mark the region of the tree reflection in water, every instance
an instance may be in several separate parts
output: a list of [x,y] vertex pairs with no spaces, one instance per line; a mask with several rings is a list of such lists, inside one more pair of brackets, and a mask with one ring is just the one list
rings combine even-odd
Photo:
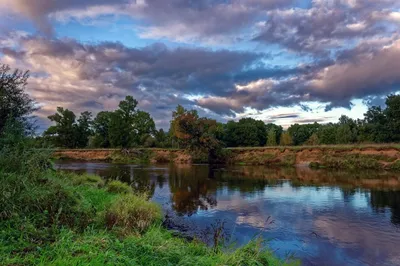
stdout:
[[[96,174],[108,179],[120,180],[131,185],[136,193],[145,193],[152,198],[157,187],[162,190],[168,182],[170,197],[173,210],[179,215],[186,215],[190,216],[201,210],[207,210],[217,206],[217,192],[222,194],[226,191],[237,192],[244,194],[262,192],[269,187],[281,187],[286,182],[290,182],[291,187],[298,189],[306,187],[311,187],[317,190],[323,187],[340,188],[345,202],[351,202],[356,194],[360,192],[368,195],[369,203],[374,211],[383,212],[390,209],[391,213],[391,223],[400,226],[400,179],[398,173],[390,172],[360,171],[354,172],[342,171],[312,170],[308,168],[273,168],[262,166],[218,166],[196,165],[166,165],[158,167],[150,166],[122,165],[87,163],[72,163],[71,170]],[[68,162],[63,163],[68,166]]]
[[210,167],[200,166],[180,165],[178,166],[170,166],[169,171],[169,185],[171,193],[172,206],[178,215],[186,215],[190,216],[194,214],[199,210],[207,210],[211,207],[213,207],[217,205],[216,196],[217,182],[210,177]]
[[390,208],[391,212],[391,222],[395,225],[400,226],[400,191],[371,191],[371,195],[370,200],[372,208],[377,211],[385,211],[385,209]]

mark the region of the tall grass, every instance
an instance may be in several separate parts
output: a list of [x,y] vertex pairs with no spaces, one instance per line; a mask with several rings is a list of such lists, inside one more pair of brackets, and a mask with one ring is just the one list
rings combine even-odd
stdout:
[[105,216],[105,220],[107,228],[111,229],[115,227],[122,229],[125,234],[132,232],[137,232],[142,233],[147,229],[156,221],[161,219],[161,210],[159,206],[151,202],[149,202],[145,196],[139,196],[131,194],[127,194],[120,197],[115,201],[112,204],[107,210]]
[[112,180],[114,181],[110,181],[107,185],[107,191],[113,193],[117,193],[124,194],[131,193],[133,192],[132,187],[127,184],[117,180]]

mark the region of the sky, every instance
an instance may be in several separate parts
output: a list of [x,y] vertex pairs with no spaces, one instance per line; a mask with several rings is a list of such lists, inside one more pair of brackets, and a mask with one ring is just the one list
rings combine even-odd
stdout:
[[41,108],[36,114],[41,128],[50,125],[47,116],[54,113],[58,105],[78,113],[88,110],[94,114],[104,110],[114,110],[126,95],[131,95],[139,101],[139,108],[152,114],[158,128],[168,129],[172,111],[180,104],[186,108],[198,110],[199,114],[223,122],[251,117],[286,127],[292,123],[335,122],[342,114],[355,118],[362,118],[369,105],[384,105],[385,95],[399,91],[400,79],[400,0],[140,0],[0,0],[0,62],[15,68],[30,70],[31,75],[27,90]]

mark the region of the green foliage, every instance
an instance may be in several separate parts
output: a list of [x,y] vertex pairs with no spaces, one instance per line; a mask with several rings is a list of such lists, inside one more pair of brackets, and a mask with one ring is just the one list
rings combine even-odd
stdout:
[[119,109],[113,112],[111,116],[111,120],[109,126],[109,136],[110,142],[113,147],[121,147],[126,148],[132,146],[134,137],[133,134],[134,126],[134,122],[135,116],[137,112],[136,107],[138,103],[133,97],[127,96],[124,101],[121,101],[119,105]]
[[272,265],[299,265],[298,261],[285,263],[274,257],[268,250],[263,247],[261,240],[257,239],[242,248],[225,252],[215,252],[203,244],[196,242],[188,242],[182,239],[175,237],[169,232],[159,227],[153,226],[141,237],[129,236],[124,238],[120,238],[106,231],[89,229],[81,234],[77,234],[73,231],[66,229],[61,230],[52,243],[41,244],[39,248],[34,245],[30,246],[28,242],[21,240],[22,231],[18,230],[13,231],[15,240],[7,251],[1,251],[4,256],[0,257],[0,264],[5,265],[152,265],[156,266],[173,265],[193,265],[206,266],[229,265]]
[[257,120],[250,118],[242,118],[238,122],[232,121],[228,122],[225,127],[225,137],[223,138],[226,143],[227,147],[235,147],[258,146],[263,146],[266,144],[266,140],[267,128],[263,121]]
[[318,137],[320,141],[321,144],[336,144],[337,127],[335,124],[329,123],[330,124],[323,125],[320,129],[318,133]]
[[[283,130],[282,126],[278,126],[278,125],[272,123],[268,123],[267,125],[266,123],[266,130],[267,134],[271,131],[272,130],[276,131],[275,132],[275,143],[277,143],[273,145],[277,145],[280,141],[283,131]],[[271,141],[272,141],[273,144],[273,139],[271,139],[267,136],[267,142]],[[270,146],[272,145],[270,145],[267,143],[269,147]],[[272,135],[271,136],[272,138]]]
[[92,116],[90,112],[86,111],[81,114],[77,122],[75,114],[71,110],[65,109],[61,107],[57,107],[57,113],[48,117],[55,125],[48,128],[44,133],[44,137],[51,137],[55,140],[55,145],[60,147],[77,148],[81,148],[86,147],[89,141],[89,138],[92,134],[91,126],[92,124]]
[[90,174],[85,174],[79,175],[72,174],[68,177],[72,180],[72,184],[75,185],[87,185],[97,187],[103,187],[104,185],[104,180],[100,177],[96,175]]
[[320,143],[320,141],[317,133],[313,133],[309,139],[307,140],[306,144],[309,145],[316,146],[314,145],[319,145]]
[[133,192],[132,187],[127,184],[117,180],[114,180],[107,183],[107,191],[113,193],[126,194],[131,193]]
[[46,136],[54,136],[56,141],[55,145],[63,147],[64,146],[70,148],[74,148],[76,143],[75,142],[76,133],[75,132],[75,120],[76,116],[71,110],[65,109],[61,107],[57,107],[57,113],[48,117],[51,121],[57,124],[48,128],[44,134]]
[[390,165],[390,169],[393,170],[400,170],[400,160],[396,160],[393,164]]
[[[320,163],[318,167],[328,168],[341,169],[383,169],[383,165],[379,161],[379,159],[374,156],[365,155],[357,154],[347,154],[345,155],[337,156],[327,155],[322,158]],[[317,164],[314,164],[313,167],[317,167]]]
[[2,64],[4,65],[0,65],[0,135],[3,130],[8,120],[9,121],[19,121],[25,124],[25,130],[31,129],[31,125],[28,120],[28,116],[32,114],[37,108],[35,106],[35,101],[29,97],[25,90],[29,76],[29,71],[24,72],[17,69],[11,72],[11,68],[7,65]]
[[107,228],[111,229],[115,227],[118,227],[122,229],[124,233],[135,232],[143,232],[147,229],[156,221],[161,219],[161,211],[160,206],[154,203],[148,201],[145,196],[140,196],[131,194],[127,194],[122,196],[112,203],[110,207],[106,210],[105,217],[105,221]]
[[391,141],[396,142],[400,141],[400,95],[389,95],[386,100],[386,105],[387,107],[384,112],[385,115],[388,123],[387,126],[390,135],[390,139],[385,140],[387,141]]
[[77,123],[75,126],[75,142],[76,147],[81,148],[87,147],[89,139],[89,137],[93,135],[92,129],[92,125],[93,121],[92,120],[92,116],[91,112],[86,111],[82,113],[81,114],[79,118],[78,117]]
[[163,129],[159,129],[161,130],[156,130],[154,134],[155,140],[155,146],[157,147],[164,148],[168,148],[172,147],[172,142],[169,133],[164,131]]
[[317,122],[313,124],[308,124],[302,125],[296,124],[292,125],[288,128],[288,132],[292,138],[292,140],[294,145],[301,145],[305,143],[315,132],[317,132],[320,126]]
[[149,137],[149,135],[154,134],[155,130],[155,123],[149,114],[145,112],[136,109],[138,102],[131,96],[127,96],[124,101],[121,101],[118,109],[110,114],[108,126],[108,137],[111,147],[118,147],[127,148],[137,146],[143,146],[143,145]]
[[200,118],[195,110],[185,110],[182,106],[178,106],[176,110],[173,113],[173,119],[171,122],[171,131],[174,137],[186,148],[191,152],[194,159],[202,162],[211,160],[217,156],[217,154],[222,147],[221,142],[216,138],[220,128],[215,120],[204,118]]
[[291,136],[290,133],[286,131],[281,134],[280,141],[280,145],[285,146],[289,146],[293,144],[293,141]]
[[204,162],[215,157],[221,147],[260,147],[265,145],[272,146],[279,144],[284,146],[293,145],[320,145],[349,144],[367,142],[384,143],[400,141],[400,95],[388,95],[386,102],[387,108],[372,107],[366,112],[363,120],[355,120],[343,115],[337,123],[320,124],[316,123],[303,125],[297,124],[291,125],[285,133],[282,127],[271,123],[266,124],[262,121],[251,118],[242,118],[238,122],[230,121],[225,124],[219,123],[211,119],[199,117],[197,110],[187,110],[179,105],[173,113],[169,133],[156,129],[155,124],[149,113],[137,110],[137,102],[132,96],[127,96],[120,104],[118,109],[113,112],[100,112],[92,122],[90,112],[83,112],[76,123],[75,116],[69,109],[57,108],[57,114],[48,117],[57,124],[49,128],[42,139],[37,139],[38,148],[46,143],[52,142],[61,147],[80,148],[88,146],[107,148],[111,147],[125,148],[140,147],[183,148],[196,151],[193,155],[196,160]]
[[[0,265],[177,265],[221,265],[237,263],[251,265],[281,263],[257,243],[249,245],[232,253],[218,253],[197,242],[189,242],[172,236],[169,232],[156,226],[156,222],[161,219],[161,211],[159,206],[147,200],[146,196],[139,196],[131,194],[115,194],[108,191],[121,191],[121,184],[107,185],[107,190],[102,187],[104,183],[100,177],[86,174],[81,176],[71,173],[53,171],[49,159],[50,153],[45,150],[33,149],[35,142],[25,136],[29,125],[23,118],[6,114],[0,129],[0,260]],[[70,111],[60,108],[52,118],[57,124],[47,132],[58,141],[73,141],[73,145],[86,145],[87,141],[86,137],[90,134],[90,113],[82,113],[81,118],[75,124],[75,115]],[[25,86],[27,75],[18,74],[7,76],[8,68],[2,68],[6,74],[0,72],[0,100],[7,103],[9,95],[4,95],[4,86]],[[126,102],[120,104],[121,114],[130,115],[135,102],[127,98]],[[22,106],[31,100],[16,102]],[[21,117],[29,113],[20,112]],[[126,236],[114,234],[121,232]],[[110,231],[104,231],[105,225]],[[204,135],[205,140],[211,136]]]
[[42,171],[52,168],[52,165],[49,159],[51,155],[51,151],[43,149],[39,151],[33,149],[33,141],[25,136],[24,132],[25,130],[25,123],[18,121],[9,121],[6,125],[3,132],[0,135],[0,173],[21,173],[34,178],[38,177]]
[[123,149],[120,151],[116,151],[112,153],[111,158],[112,162],[117,163],[124,163],[128,164],[130,163],[137,164],[146,164],[150,163],[150,161],[153,155],[153,151],[146,149]]
[[267,140],[267,145],[270,146],[277,146],[277,134],[275,129],[273,128],[272,128],[268,131]]
[[93,137],[92,143],[92,147],[107,148],[111,147],[110,141],[109,138],[109,127],[111,120],[112,113],[107,111],[101,111],[103,112],[99,112],[93,121],[93,127],[95,134]]

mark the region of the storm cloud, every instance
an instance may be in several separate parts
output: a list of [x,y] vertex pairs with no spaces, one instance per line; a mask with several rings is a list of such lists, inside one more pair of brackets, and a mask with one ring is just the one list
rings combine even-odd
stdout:
[[[39,114],[43,117],[53,112],[56,106],[62,105],[78,112],[88,109],[96,113],[101,110],[116,108],[119,101],[129,94],[138,99],[141,108],[152,113],[158,125],[167,127],[171,111],[179,104],[196,109],[203,114],[221,120],[241,117],[248,112],[261,112],[271,108],[300,106],[305,113],[313,109],[306,104],[316,102],[330,110],[339,107],[351,108],[353,100],[360,99],[367,104],[382,104],[384,95],[400,90],[400,0],[307,0],[303,1],[287,0],[171,0],[79,0],[66,1],[56,0],[0,0],[0,14],[6,22],[10,17],[30,22],[39,32],[27,30],[23,27],[16,29],[10,27],[0,33],[0,61],[18,68],[31,70],[29,93],[36,98],[42,108]],[[130,35],[134,34],[131,45],[116,40],[91,42],[80,40],[80,31],[72,36],[57,33],[57,25],[83,26],[89,21],[103,20],[116,27],[121,18]],[[267,116],[270,120],[291,119],[308,119],[308,117],[291,115],[290,110],[287,116]],[[108,29],[91,27],[103,31]]]
[[132,95],[139,100],[141,108],[151,112],[159,119],[166,119],[165,113],[172,110],[177,104],[194,105],[190,95],[216,93],[220,95],[229,95],[229,91],[234,88],[235,76],[263,59],[263,54],[244,52],[236,52],[225,50],[212,51],[206,49],[184,48],[170,49],[160,42],[141,48],[129,48],[119,43],[106,42],[97,44],[85,44],[69,39],[51,39],[29,36],[13,41],[19,43],[18,48],[3,46],[0,51],[3,55],[2,61],[13,66],[30,69],[31,75],[28,89],[37,101],[43,104],[42,113],[54,112],[56,106],[60,105],[81,111],[87,108],[94,111],[99,110],[116,108],[119,101],[128,94]]

